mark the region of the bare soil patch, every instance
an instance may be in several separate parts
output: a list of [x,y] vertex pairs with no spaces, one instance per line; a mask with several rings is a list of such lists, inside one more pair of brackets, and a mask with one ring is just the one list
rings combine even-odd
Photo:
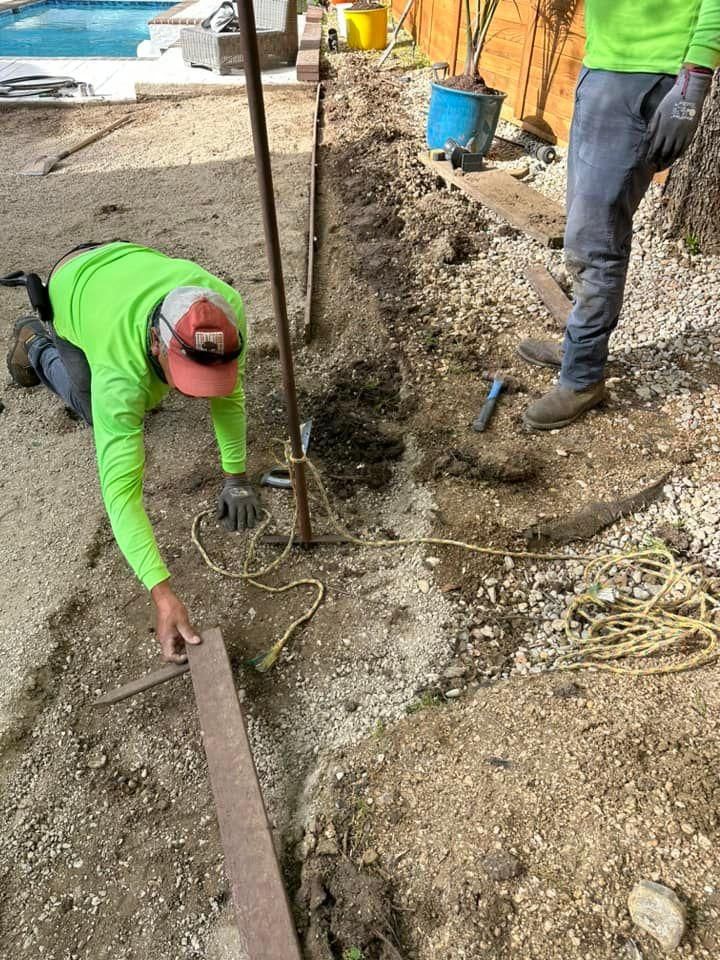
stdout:
[[[718,742],[716,677],[707,674],[643,683],[622,678],[585,674],[496,685],[481,691],[463,705],[429,705],[404,722],[329,764],[319,792],[318,818],[308,826],[306,877],[316,884],[339,873],[354,876],[348,888],[358,888],[357,872],[371,890],[381,883],[385,890],[385,930],[395,931],[400,955],[425,960],[471,958],[519,958],[617,960],[637,941],[646,960],[661,960],[664,955],[652,939],[631,926],[626,897],[641,876],[671,886],[691,909],[687,933],[678,955],[711,959],[720,949],[720,901],[716,881],[718,866]],[[323,898],[307,899],[311,942],[322,941],[317,928],[327,932],[332,948],[307,955],[330,960],[356,944],[371,957],[395,957],[372,938],[372,924],[354,930],[342,929],[331,910],[343,900],[329,889]]]

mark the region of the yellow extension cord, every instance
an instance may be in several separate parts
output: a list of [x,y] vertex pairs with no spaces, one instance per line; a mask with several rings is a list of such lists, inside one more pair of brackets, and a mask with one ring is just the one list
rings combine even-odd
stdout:
[[[698,565],[679,565],[668,548],[660,542],[628,553],[586,557],[576,554],[557,554],[506,550],[441,538],[417,537],[388,540],[365,540],[352,535],[336,518],[317,467],[307,458],[302,458],[317,488],[332,529],[351,544],[368,548],[392,548],[421,545],[450,546],[480,554],[521,559],[556,561],[585,561],[584,591],[573,599],[564,616],[564,630],[571,649],[557,656],[555,666],[562,669],[592,668],[636,676],[675,673],[706,665],[717,659],[720,627],[714,620],[720,603]],[[312,618],[323,600],[325,589],[322,581],[313,577],[299,579],[277,587],[264,583],[261,579],[278,569],[290,552],[297,527],[297,507],[296,503],[288,543],[278,557],[260,569],[251,570],[257,545],[272,519],[269,512],[250,540],[241,573],[215,564],[200,540],[201,521],[212,513],[209,509],[194,517],[191,538],[208,567],[222,576],[245,581],[263,591],[277,595],[304,586],[314,587],[317,595],[305,613],[292,622],[281,637],[267,651],[249,662],[260,672],[268,671],[295,630]],[[628,667],[614,662],[630,658],[644,659],[657,655],[673,659],[648,667]],[[648,600],[633,597],[634,573],[643,585],[651,585]],[[292,477],[296,462],[286,447],[285,460]],[[583,638],[573,624],[585,625],[586,634]]]

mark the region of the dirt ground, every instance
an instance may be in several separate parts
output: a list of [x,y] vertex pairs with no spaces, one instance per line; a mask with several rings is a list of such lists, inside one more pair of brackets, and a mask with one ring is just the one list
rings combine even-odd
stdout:
[[[275,600],[219,578],[204,567],[188,539],[192,516],[214,500],[219,474],[212,436],[197,404],[173,395],[147,423],[146,503],[177,588],[200,626],[221,624],[237,673],[258,768],[310,960],[507,960],[620,960],[636,940],[642,957],[660,960],[652,941],[630,925],[626,897],[638,879],[658,879],[674,888],[690,911],[682,957],[714,958],[719,952],[717,666],[692,675],[639,680],[583,674],[566,691],[532,651],[574,592],[583,567],[471,557],[459,550],[329,551],[293,555],[280,579],[309,572],[325,580],[328,600],[270,673],[260,676],[244,666],[302,609],[303,597]],[[692,494],[718,483],[708,450],[718,450],[715,333],[676,394],[642,403],[634,389],[654,364],[653,341],[615,359],[610,403],[560,436],[526,434],[519,421],[523,406],[550,383],[549,374],[520,366],[513,352],[518,336],[557,333],[522,277],[528,262],[546,263],[558,273],[561,260],[438,184],[415,160],[423,138],[396,68],[381,78],[359,57],[342,56],[327,81],[319,186],[319,253],[313,338],[296,349],[302,413],[313,418],[312,454],[348,527],[375,537],[435,535],[517,549],[530,523],[566,514],[584,502],[632,493],[670,471]],[[0,840],[0,955],[9,957],[238,960],[226,881],[189,682],[182,680],[103,714],[90,706],[96,694],[152,667],[156,656],[149,605],[113,544],[96,489],[91,436],[42,391],[21,392],[5,382],[0,421],[3,503],[0,515],[3,836]],[[120,108],[0,113],[6,164],[0,180],[8,269],[31,265],[43,271],[74,241],[126,235],[197,260],[233,283],[245,297],[253,335],[248,374],[251,473],[256,478],[282,446],[283,416],[245,103],[225,96],[136,105],[134,122],[43,181],[25,181],[12,173],[29,154],[97,125]],[[290,310],[299,330],[303,296],[312,95],[275,90],[267,98]],[[488,387],[482,372],[500,368],[517,379],[482,438],[467,429]],[[666,516],[655,506],[582,546],[590,552],[640,540]],[[237,568],[245,544],[207,523],[203,535],[214,557]],[[13,294],[0,297],[0,332],[6,332],[24,304]],[[282,525],[289,515],[286,495],[264,493]],[[682,419],[688,402],[704,414],[693,431]],[[675,528],[692,542],[703,500],[691,522]]]

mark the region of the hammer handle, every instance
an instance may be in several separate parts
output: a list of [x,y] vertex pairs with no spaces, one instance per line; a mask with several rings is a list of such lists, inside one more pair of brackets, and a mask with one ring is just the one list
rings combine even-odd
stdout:
[[471,425],[476,432],[484,432],[489,422],[493,412],[499,395],[502,389],[503,385],[502,381],[495,380],[492,385],[485,402],[479,414]]
[[494,410],[498,398],[493,398],[485,401],[485,402],[479,414],[473,423],[473,429],[477,432],[483,432],[486,428]]

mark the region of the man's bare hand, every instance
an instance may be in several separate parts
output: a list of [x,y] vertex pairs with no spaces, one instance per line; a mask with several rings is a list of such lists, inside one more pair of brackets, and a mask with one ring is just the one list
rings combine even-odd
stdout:
[[201,638],[195,628],[191,625],[186,607],[173,592],[167,580],[154,587],[150,592],[156,608],[156,632],[160,646],[162,659],[167,662],[183,663],[188,659],[184,648],[186,643],[196,645],[201,643]]

